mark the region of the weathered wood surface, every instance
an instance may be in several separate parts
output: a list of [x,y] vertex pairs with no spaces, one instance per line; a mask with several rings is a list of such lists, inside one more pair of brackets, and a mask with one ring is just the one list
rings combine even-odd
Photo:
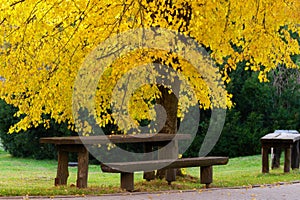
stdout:
[[280,147],[277,147],[273,148],[273,157],[270,159],[272,159],[272,163],[271,168],[274,169],[278,168],[280,167],[280,163],[281,151],[282,151]]
[[134,173],[130,173],[122,172],[120,177],[121,187],[121,188],[126,190],[127,191],[134,191]]
[[[291,162],[291,167],[294,171],[294,169],[299,169],[300,153],[300,142],[298,141],[297,141],[292,145]],[[272,159],[272,169],[275,169],[280,167],[280,160],[282,149],[283,148],[277,147],[272,149],[274,150],[273,151],[274,155]]]
[[[294,170],[297,166],[299,169],[299,146],[300,134],[290,133],[285,133],[281,132],[283,133],[272,133],[268,134],[261,138],[262,150],[262,172],[264,173],[268,173],[269,171],[269,160],[268,155],[270,148],[274,148],[276,153],[275,152],[275,157],[273,161],[272,162],[272,168],[274,168],[279,167],[280,151],[281,148],[285,149],[284,172],[290,172],[291,165]],[[293,148],[293,156],[291,152]]]
[[291,164],[291,148],[286,148],[285,151],[285,155],[284,168],[284,172],[290,172]]
[[131,162],[109,163],[100,165],[103,172],[118,173],[122,172],[123,171],[129,171],[133,172],[138,171],[144,171],[150,168],[151,169],[155,168],[159,169],[161,168],[166,169],[177,168],[194,167],[203,166],[220,165],[224,165],[228,163],[228,157],[199,157],[195,158],[183,158],[175,160],[170,159],[158,160],[145,161]]
[[85,150],[78,152],[78,163],[77,180],[77,187],[80,188],[85,188],[87,187],[88,175],[88,170],[89,154],[86,148],[82,147]]
[[213,167],[211,166],[203,166],[201,167],[200,168],[200,183],[205,184],[207,188],[208,188],[213,181]]
[[294,169],[299,169],[300,155],[300,141],[298,141],[294,143],[292,149],[292,153],[291,157],[292,159],[291,163],[291,167],[294,171]]
[[57,174],[55,180],[55,186],[61,185],[65,185],[67,184],[67,180],[69,176],[68,165],[68,152],[63,151],[60,151],[59,155],[58,153],[58,159]]
[[283,143],[292,144],[297,141],[300,140],[300,134],[284,133],[271,133],[262,137],[261,140],[262,143],[270,143],[274,144],[280,142],[278,143]]
[[48,137],[42,138],[40,139],[40,143],[47,143],[60,145],[61,144],[96,144],[117,143],[141,143],[156,142],[171,141],[172,139],[179,140],[187,140],[191,139],[191,135],[189,134],[168,134],[161,133],[157,134],[140,134],[132,135],[134,134],[126,135],[112,135],[104,136],[106,135],[96,136],[79,136],[57,137]]
[[268,147],[263,147],[262,150],[262,173],[269,173],[269,157],[268,153],[269,149]]

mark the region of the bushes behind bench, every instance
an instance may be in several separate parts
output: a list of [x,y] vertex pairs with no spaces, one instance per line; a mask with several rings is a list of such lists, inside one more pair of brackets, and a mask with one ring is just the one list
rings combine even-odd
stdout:
[[37,159],[53,159],[57,157],[56,152],[55,146],[50,144],[44,145],[39,145],[39,140],[41,137],[62,136],[67,136],[76,135],[76,133],[71,131],[67,129],[67,124],[58,124],[51,120],[51,126],[48,130],[41,125],[36,128],[33,128],[17,133],[8,134],[9,127],[19,121],[19,118],[12,116],[17,112],[17,108],[6,104],[4,101],[0,100],[0,139],[4,150],[8,151],[12,156],[19,157],[29,157]]

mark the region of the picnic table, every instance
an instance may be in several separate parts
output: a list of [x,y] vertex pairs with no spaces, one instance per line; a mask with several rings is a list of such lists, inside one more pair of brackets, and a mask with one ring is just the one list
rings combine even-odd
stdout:
[[[299,146],[300,134],[289,133],[283,132],[279,132],[277,133],[271,133],[266,135],[261,138],[262,150],[262,172],[264,173],[268,173],[269,171],[269,158],[268,156],[270,148],[282,148],[285,150],[284,163],[284,172],[288,172],[290,171],[292,159],[294,160],[299,159]],[[292,148],[296,149],[293,153],[293,158],[291,152]]]
[[109,137],[109,141],[114,144],[127,143],[141,143],[149,145],[147,146],[165,145],[171,141],[184,140],[188,140],[192,137],[188,134],[166,134],[160,133],[158,134],[142,134],[142,138],[137,135],[111,135],[107,136],[105,135],[95,136],[81,137],[77,136],[59,137],[48,137],[40,139],[40,143],[44,143],[55,144],[57,148],[58,154],[58,159],[57,174],[55,180],[55,185],[66,185],[69,174],[68,169],[68,156],[69,152],[74,152],[78,154],[78,158],[77,181],[76,186],[80,188],[87,188],[88,171],[89,153],[85,145],[97,145],[106,144]]

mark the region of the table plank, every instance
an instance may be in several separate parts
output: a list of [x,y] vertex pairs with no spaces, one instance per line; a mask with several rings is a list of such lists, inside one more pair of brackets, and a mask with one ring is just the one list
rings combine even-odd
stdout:
[[47,143],[60,145],[65,144],[96,144],[117,143],[133,143],[154,142],[158,142],[169,141],[173,139],[180,140],[187,140],[191,139],[191,135],[187,134],[174,134],[176,135],[170,134],[137,134],[135,135],[131,134],[129,135],[112,135],[104,136],[106,135],[96,136],[78,136],[56,137],[48,137],[42,138],[40,139],[40,143]]
[[282,142],[293,143],[299,140],[300,140],[300,134],[284,133],[272,133],[268,134],[262,137],[261,140],[262,143],[273,142]]

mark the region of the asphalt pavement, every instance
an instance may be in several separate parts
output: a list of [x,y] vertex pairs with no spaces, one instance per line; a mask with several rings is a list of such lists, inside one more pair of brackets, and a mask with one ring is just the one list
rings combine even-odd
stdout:
[[26,199],[39,200],[45,200],[49,199],[62,200],[114,200],[193,200],[197,199],[210,200],[300,200],[300,183],[296,183],[292,184],[288,184],[276,185],[270,185],[257,187],[247,188],[215,188],[198,190],[186,191],[168,191],[153,193],[145,193],[139,192],[131,193],[111,194],[99,196],[83,196],[85,197],[72,196],[43,197],[0,197],[1,200],[5,199],[10,200],[15,199],[28,200]]

